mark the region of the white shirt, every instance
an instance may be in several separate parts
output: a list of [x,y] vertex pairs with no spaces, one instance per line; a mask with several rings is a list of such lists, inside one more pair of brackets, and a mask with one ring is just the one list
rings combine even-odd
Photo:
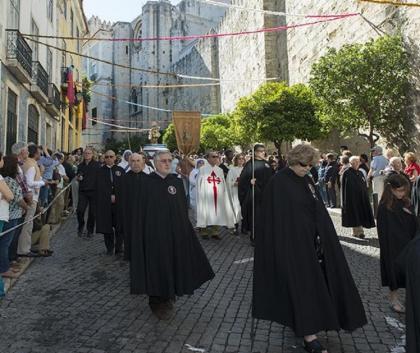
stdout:
[[[8,222],[9,220],[9,203],[3,198],[1,192],[0,195],[0,221]],[[4,180],[2,176],[0,174],[0,181]]]
[[61,163],[56,166],[58,172],[62,178],[57,186],[57,188],[63,189],[64,183],[63,177],[67,176],[65,170],[65,169]]
[[143,170],[144,173],[146,174],[150,174],[154,172],[153,168],[149,167],[151,166],[146,165]]
[[25,175],[27,184],[33,195],[33,199],[36,203],[37,202],[39,197],[39,191],[40,187],[44,186],[45,182],[41,179],[42,180],[35,181],[36,171],[35,167],[31,167],[26,171]]

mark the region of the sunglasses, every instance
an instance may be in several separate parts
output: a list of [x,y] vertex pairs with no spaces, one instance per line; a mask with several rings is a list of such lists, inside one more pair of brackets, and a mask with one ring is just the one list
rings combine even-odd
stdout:
[[306,164],[299,162],[299,165],[302,167],[306,168],[307,167],[311,167],[311,169],[313,165],[311,164]]
[[215,155],[211,156],[208,157],[210,158],[219,158],[219,156]]

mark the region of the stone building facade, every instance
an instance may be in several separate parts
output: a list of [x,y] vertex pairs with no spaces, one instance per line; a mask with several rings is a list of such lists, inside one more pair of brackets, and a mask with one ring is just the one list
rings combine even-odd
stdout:
[[[70,112],[69,108],[63,105],[62,84],[63,63],[67,63],[69,56],[58,52],[54,49],[25,39],[22,34],[36,34],[56,36],[66,33],[83,35],[87,32],[87,28],[81,0],[62,1],[44,0],[40,1],[28,0],[5,0],[0,2],[0,150],[8,154],[13,143],[17,141],[33,142],[39,144],[46,144],[53,149],[62,149],[67,151],[70,146],[79,144],[81,125],[75,126],[72,135],[68,137],[69,116],[77,116],[75,111]],[[62,42],[55,38],[45,38],[38,41],[61,48]],[[76,72],[81,72],[80,59],[75,57],[73,62]],[[77,43],[67,45],[67,49],[77,51]]]
[[[130,42],[127,46],[130,57],[126,58],[132,67],[156,71],[160,73],[145,73],[133,69],[128,77],[118,73],[124,82],[135,86],[129,91],[123,87],[114,87],[113,95],[144,106],[129,106],[128,116],[122,109],[118,115],[121,123],[124,115],[128,117],[123,126],[148,127],[155,121],[164,128],[171,120],[171,113],[162,110],[172,111],[176,110],[199,111],[203,114],[215,114],[233,110],[239,99],[250,94],[269,78],[285,81],[291,84],[308,82],[312,64],[325,54],[328,47],[340,47],[345,44],[368,41],[379,36],[382,31],[390,34],[401,32],[414,51],[419,46],[420,14],[416,9],[352,1],[274,0],[232,0],[231,4],[248,9],[268,10],[296,14],[324,14],[359,13],[381,29],[376,29],[361,16],[283,31],[183,41],[173,40]],[[255,11],[215,6],[196,0],[182,0],[176,7],[166,0],[146,2],[141,13],[120,35],[132,38],[142,38],[210,33],[225,33],[247,31],[315,21],[310,18],[274,15]],[[335,149],[341,144],[346,144],[358,151],[366,150],[365,140],[359,139],[344,140],[338,136],[331,136],[328,142],[320,145],[324,149]],[[199,80],[174,78],[167,72],[209,78],[209,80]],[[420,108],[418,90],[413,90],[413,110],[418,117]],[[205,84],[209,85],[177,88],[164,86],[168,84]],[[113,55],[123,62],[124,48],[116,52],[113,47]],[[414,70],[413,77],[419,87],[418,71]],[[151,89],[150,85],[159,85],[163,87]]]
[[[209,113],[220,109],[219,91],[211,87],[208,91],[188,90],[183,91],[164,87],[158,89],[154,86],[181,83],[171,75],[165,74],[174,70],[187,73],[195,72],[202,77],[201,72],[212,73],[213,77],[218,77],[216,61],[212,60],[217,52],[217,47],[207,48],[207,42],[200,46],[200,41],[188,40],[105,42],[91,40],[83,48],[84,54],[130,67],[126,69],[85,59],[84,65],[87,76],[93,78],[92,98],[89,113],[94,109],[98,119],[117,125],[129,127],[148,128],[155,122],[163,128],[171,121],[171,113],[164,110],[185,109],[184,103],[192,103],[191,97],[195,94],[194,104],[189,105],[189,109],[199,109],[207,104],[209,91],[214,95],[209,104]],[[98,33],[93,37],[110,38],[126,38],[133,39],[171,36],[185,36],[193,34],[204,34],[217,27],[225,13],[225,9],[212,6],[196,0],[182,0],[175,6],[167,0],[149,1],[143,6],[140,13],[131,23],[119,22],[112,24],[106,23],[95,17],[89,20],[90,33]],[[118,129],[98,123],[93,126],[91,120],[84,134],[84,143],[100,144],[111,138],[120,139],[127,136],[128,131],[120,133],[112,130]],[[139,68],[151,71],[145,72],[137,69]]]

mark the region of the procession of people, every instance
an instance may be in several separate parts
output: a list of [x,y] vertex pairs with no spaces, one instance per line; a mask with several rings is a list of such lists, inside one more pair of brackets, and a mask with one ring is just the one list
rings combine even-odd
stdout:
[[[268,155],[266,146],[256,143],[249,152],[208,150],[205,154],[184,156],[177,151],[161,150],[149,155],[141,151],[124,150],[119,160],[118,151],[106,150],[99,159],[92,146],[78,151],[73,155],[66,156],[35,145],[17,143],[14,147],[15,154],[0,158],[1,223],[3,231],[24,224],[0,239],[0,268],[2,277],[15,277],[11,262],[23,256],[52,256],[48,240],[49,227],[37,226],[32,218],[53,200],[54,206],[63,194],[59,204],[49,215],[49,223],[53,223],[71,208],[77,215],[77,237],[88,240],[102,233],[105,254],[129,262],[131,295],[148,295],[150,308],[159,320],[167,320],[173,315],[177,297],[189,295],[216,276],[202,243],[219,241],[226,236],[244,237],[255,250],[252,317],[279,323],[292,329],[308,353],[327,353],[317,336],[320,331],[352,331],[365,325],[367,320],[362,301],[327,208],[341,206],[342,226],[351,228],[353,236],[363,242],[365,238],[364,229],[377,227],[380,247],[380,268],[382,285],[389,288],[390,309],[399,314],[407,314],[407,326],[409,352],[418,352],[418,310],[415,297],[419,292],[418,271],[412,264],[418,252],[418,245],[415,241],[418,229],[417,170],[413,154],[406,154],[404,171],[402,158],[392,155],[388,160],[377,145],[372,150],[373,159],[369,168],[367,155],[353,156],[346,147],[340,156],[329,153],[324,156],[308,144],[299,144],[287,152],[286,158],[276,153]],[[398,290],[408,287],[406,306]],[[375,198],[379,204],[375,210]]]

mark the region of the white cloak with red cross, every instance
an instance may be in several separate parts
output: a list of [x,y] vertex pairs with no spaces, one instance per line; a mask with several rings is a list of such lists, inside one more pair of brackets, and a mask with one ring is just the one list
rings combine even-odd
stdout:
[[207,164],[200,168],[198,173],[196,186],[197,194],[197,227],[202,228],[213,225],[224,226],[230,228],[234,228],[235,217],[227,189],[226,182],[224,176],[223,170],[217,166],[213,167]]

